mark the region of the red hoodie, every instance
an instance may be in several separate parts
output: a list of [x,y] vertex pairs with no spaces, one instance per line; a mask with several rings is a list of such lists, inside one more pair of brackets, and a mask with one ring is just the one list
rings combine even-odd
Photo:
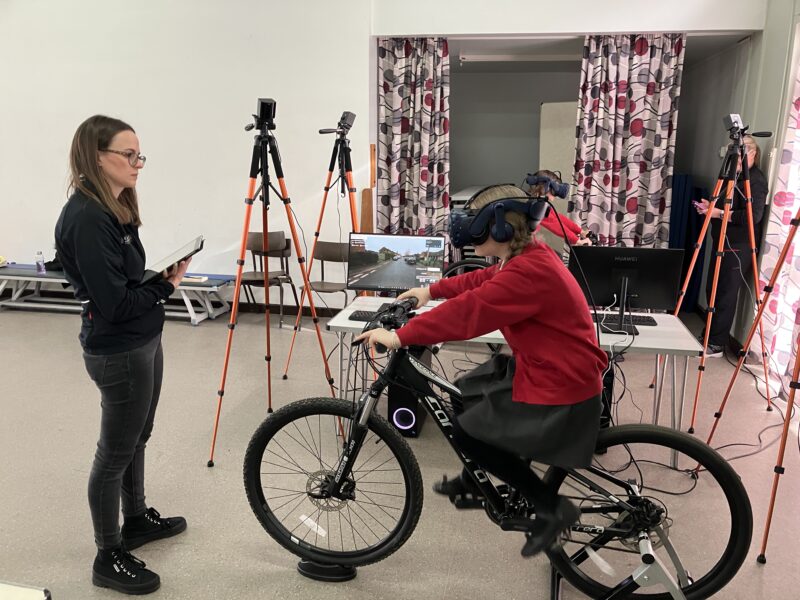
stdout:
[[[564,232],[566,232],[566,238],[569,243],[573,244],[578,241],[579,235],[582,230],[581,226],[565,216],[558,214],[551,208],[546,217],[541,221],[540,226],[544,227],[554,234],[560,237],[564,237]],[[559,222],[564,225],[564,231],[562,232],[561,226]]]
[[597,346],[595,330],[586,301],[576,281],[553,251],[546,244],[533,242],[519,255],[510,259],[501,270],[498,265],[442,280],[430,287],[432,298],[448,298],[447,302],[415,317],[397,332],[402,345],[425,345],[449,341],[466,340],[500,329],[517,360],[513,384],[513,400],[529,404],[562,405],[574,404],[588,399],[600,393],[602,388],[602,373],[607,364],[606,354]]

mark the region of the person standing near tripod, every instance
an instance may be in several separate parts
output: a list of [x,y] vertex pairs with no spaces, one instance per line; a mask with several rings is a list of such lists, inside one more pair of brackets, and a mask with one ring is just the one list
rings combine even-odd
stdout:
[[[189,261],[181,262],[162,278],[142,286],[146,256],[137,231],[141,223],[135,185],[145,160],[132,127],[117,119],[96,115],[83,122],[75,133],[70,151],[71,195],[61,213],[55,229],[56,246],[67,278],[82,306],[80,339],[86,371],[101,392],[101,420],[99,440],[89,479],[88,496],[97,550],[92,572],[93,584],[130,594],[147,594],[159,588],[160,578],[128,551],[151,541],[175,535],[187,529],[184,517],[162,518],[158,511],[145,505],[144,484],[145,447],[151,433],[164,370],[161,342],[165,303],[184,277]],[[119,528],[120,500],[125,523]]]
[[[740,161],[739,174],[736,183],[725,242],[725,251],[720,266],[715,303],[715,309],[705,357],[721,357],[728,342],[730,329],[735,316],[739,290],[751,275],[752,263],[746,205]],[[745,134],[742,138],[749,167],[754,233],[756,244],[761,240],[761,223],[763,219],[768,191],[768,186],[766,177],[759,167],[760,157],[760,148],[752,136]],[[712,240],[710,248],[717,249],[722,223],[723,209],[715,206],[712,210],[711,232]],[[694,203],[697,213],[706,216],[711,203],[706,199]],[[708,272],[706,293],[710,300],[714,272]]]

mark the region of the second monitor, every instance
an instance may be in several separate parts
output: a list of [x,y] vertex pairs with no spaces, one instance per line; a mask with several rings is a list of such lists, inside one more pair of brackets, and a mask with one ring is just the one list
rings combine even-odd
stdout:
[[402,291],[417,287],[426,287],[441,279],[444,263],[444,236],[423,236],[351,233],[349,245],[347,287],[353,290],[386,291]]

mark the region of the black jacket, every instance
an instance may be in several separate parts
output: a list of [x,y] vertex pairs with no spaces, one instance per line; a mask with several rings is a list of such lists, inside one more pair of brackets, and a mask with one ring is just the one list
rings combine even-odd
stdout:
[[[727,229],[726,236],[731,246],[742,247],[749,247],[750,244],[745,200],[740,191],[744,191],[743,182],[740,176],[734,194],[731,217]],[[765,176],[759,168],[754,166],[750,170],[750,180],[754,229],[756,244],[760,242],[761,224],[765,210],[766,199],[768,194],[768,184]],[[721,228],[721,219],[711,219],[712,235],[716,245]],[[723,197],[716,204],[717,208],[724,209]],[[722,192],[723,196],[725,192],[723,188]]]
[[64,207],[55,228],[56,247],[67,279],[74,289],[75,295],[83,304],[81,332],[79,338],[85,351],[91,354],[112,354],[126,351],[142,346],[162,331],[164,319],[163,304],[174,290],[172,284],[162,278],[149,285],[140,285],[145,266],[145,255],[136,226],[122,224],[98,202],[76,190]]

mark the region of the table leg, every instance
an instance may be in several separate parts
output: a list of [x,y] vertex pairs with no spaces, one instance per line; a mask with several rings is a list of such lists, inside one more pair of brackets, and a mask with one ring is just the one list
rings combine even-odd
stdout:
[[338,332],[339,354],[339,398],[343,401],[346,397],[346,384],[344,380],[344,341],[345,335],[343,331]]
[[656,364],[657,371],[656,376],[656,389],[653,413],[653,424],[657,425],[658,423],[665,377],[668,365],[671,355],[665,355],[663,366],[657,359]]
[[179,289],[178,291],[187,309],[190,319],[191,324],[195,326],[199,323],[197,316],[195,312],[190,298],[185,290]]
[[[670,419],[672,429],[676,429],[676,414],[677,410],[676,401],[677,376],[676,369],[677,357],[673,356],[672,358],[671,371],[671,389],[670,393],[671,397],[671,404]],[[678,459],[676,450],[671,450],[671,465],[673,468],[677,468]]]
[[689,365],[689,357],[688,355],[684,357],[684,365],[682,383],[680,395],[678,401],[677,431],[682,429],[682,422],[685,400],[686,387]]

